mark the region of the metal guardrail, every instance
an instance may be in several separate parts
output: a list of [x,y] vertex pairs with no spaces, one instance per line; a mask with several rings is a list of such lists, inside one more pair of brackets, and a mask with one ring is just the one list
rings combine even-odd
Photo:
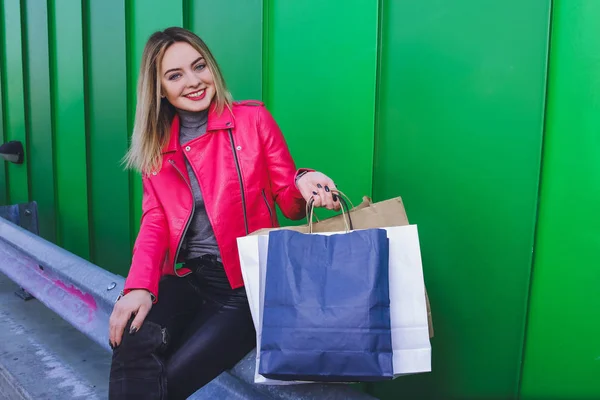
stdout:
[[12,280],[45,305],[108,351],[108,320],[117,295],[123,286],[124,280],[121,276],[113,274],[4,219],[0,219],[0,270]]
[[[108,321],[115,301],[124,284],[124,277],[109,272],[77,256],[9,221],[0,212],[0,270],[12,280],[107,351],[111,351],[108,344]],[[190,399],[213,399],[217,398],[246,399],[258,399],[262,398],[283,399],[367,400],[373,397],[357,391],[346,385],[320,384],[308,384],[288,386],[279,386],[257,385],[253,383],[255,363],[255,355],[254,351],[244,358],[236,367],[220,376],[194,394]],[[27,205],[13,206],[9,209],[10,219],[23,225],[28,223],[27,216],[37,220],[34,213],[38,213],[34,203]],[[37,233],[37,225],[26,226]],[[21,221],[20,216],[27,217]]]

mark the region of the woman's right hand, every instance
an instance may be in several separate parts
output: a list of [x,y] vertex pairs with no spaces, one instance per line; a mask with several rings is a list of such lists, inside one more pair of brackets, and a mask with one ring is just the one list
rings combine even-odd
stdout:
[[132,315],[135,315],[129,333],[133,334],[139,330],[141,326],[152,306],[152,297],[149,291],[142,289],[137,289],[131,291],[117,301],[109,320],[109,343],[113,348],[120,345],[125,328]]

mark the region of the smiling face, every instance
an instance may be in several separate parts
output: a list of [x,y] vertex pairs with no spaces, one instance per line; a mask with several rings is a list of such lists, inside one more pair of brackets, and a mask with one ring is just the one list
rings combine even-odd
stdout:
[[161,70],[160,74],[161,78],[162,94],[176,108],[187,111],[196,112],[208,109],[215,95],[216,91],[213,76],[202,54],[189,44],[185,42],[175,42],[166,50],[161,63]]

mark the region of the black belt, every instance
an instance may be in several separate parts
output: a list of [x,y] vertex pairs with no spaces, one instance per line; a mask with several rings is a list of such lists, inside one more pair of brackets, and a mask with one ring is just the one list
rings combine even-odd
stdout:
[[244,288],[232,289],[228,278],[226,274],[222,263],[218,260],[216,255],[209,254],[185,261],[185,267],[191,270],[194,276],[198,286],[201,291],[206,291],[214,294],[238,297],[246,297],[246,293]]

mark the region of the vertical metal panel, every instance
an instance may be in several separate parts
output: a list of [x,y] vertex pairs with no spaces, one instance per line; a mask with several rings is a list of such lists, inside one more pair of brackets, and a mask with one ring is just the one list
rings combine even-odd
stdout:
[[[2,77],[5,68],[2,53],[0,50],[0,143],[5,143],[6,139],[4,125],[5,125],[3,107],[4,101],[4,85]],[[6,163],[3,159],[0,159],[0,205],[4,205],[8,204],[8,193]],[[4,32],[3,31],[3,0],[0,0],[0,32]]]
[[[136,88],[143,49],[150,35],[154,32],[172,26],[183,26],[183,4],[182,0],[174,1],[152,0],[132,0],[128,2],[128,41],[131,45],[128,49],[130,62],[128,68],[128,85],[130,96],[130,132],[132,127],[136,100]],[[136,237],[140,224],[142,196],[141,180],[138,174],[132,172],[132,182],[133,220],[131,225],[134,233],[131,237]]]
[[40,235],[50,241],[56,241],[56,217],[54,159],[51,108],[50,73],[48,39],[48,12],[46,3],[35,0],[25,0],[24,5],[24,64],[26,103],[26,118],[29,135],[28,150],[28,156],[30,171],[30,196],[38,205]]
[[51,57],[53,101],[57,190],[57,215],[59,244],[66,249],[84,258],[89,258],[89,237],[87,159],[85,119],[85,108],[82,19],[82,5],[80,0],[49,0]]
[[411,221],[419,225],[425,276],[432,304],[436,336],[433,340],[433,372],[378,385],[375,395],[382,398],[515,398],[517,394],[531,266],[539,179],[545,93],[545,76],[548,45],[550,1],[525,2],[518,0],[482,3],[478,0],[447,2],[439,0],[409,1],[384,1],[382,20],[382,46],[374,193],[376,200],[402,195]]
[[[27,138],[25,121],[22,46],[21,15],[21,6],[19,0],[3,0],[3,19],[2,46],[4,65],[2,76],[5,100],[4,104],[5,136],[6,141],[16,140],[21,141],[27,150]],[[9,200],[13,203],[25,203],[29,201],[28,162],[30,154],[26,154],[26,163],[19,165],[11,163],[6,164],[9,184]]]
[[213,1],[191,0],[189,13],[190,29],[200,36],[207,44],[218,62],[230,90],[236,99],[262,99],[262,32],[263,0],[248,0],[241,2],[237,0],[227,0]]
[[91,225],[93,230],[91,246],[92,252],[92,260],[98,265],[113,272],[126,274],[129,266],[130,254],[130,220],[129,173],[122,168],[121,161],[128,148],[127,111],[127,76],[125,0],[86,0],[86,8],[84,25],[87,35],[87,80],[89,155],[88,164],[90,169]]
[[377,33],[378,5],[376,1],[348,0],[325,1],[315,0],[303,0],[291,2],[269,1],[266,15],[267,33],[265,62],[267,70],[264,95],[268,105],[282,129],[298,166],[314,168],[328,174],[352,199],[360,200],[363,195],[370,195],[372,187],[373,150],[377,45]]
[[548,98],[539,219],[538,226],[521,395],[522,399],[600,399],[600,299],[599,292],[600,276],[600,126],[600,60],[598,56],[600,45],[600,3],[595,1],[582,1],[578,2],[554,1],[553,8]]

